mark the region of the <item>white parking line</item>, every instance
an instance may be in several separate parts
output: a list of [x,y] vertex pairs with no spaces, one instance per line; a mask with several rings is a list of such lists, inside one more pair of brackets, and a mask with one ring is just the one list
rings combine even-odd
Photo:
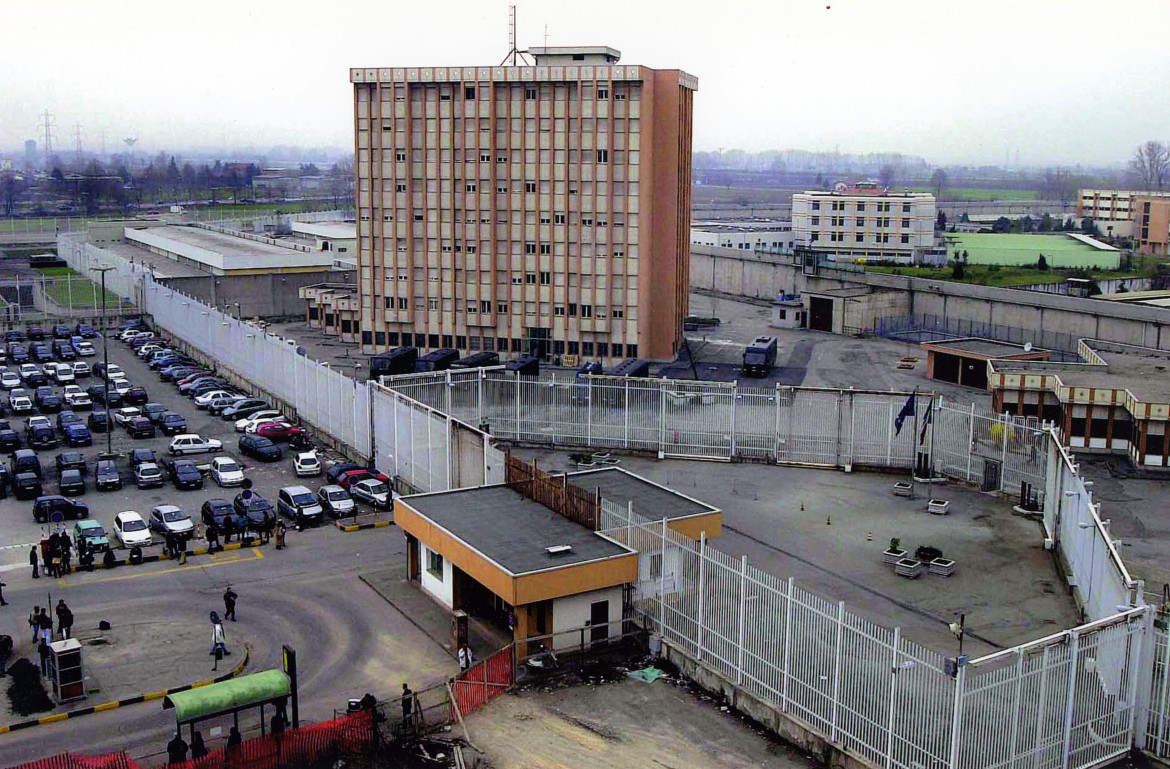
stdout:
[[38,544],[39,543],[25,543],[23,544],[18,544],[6,545],[0,546],[0,551],[12,549],[28,548]]

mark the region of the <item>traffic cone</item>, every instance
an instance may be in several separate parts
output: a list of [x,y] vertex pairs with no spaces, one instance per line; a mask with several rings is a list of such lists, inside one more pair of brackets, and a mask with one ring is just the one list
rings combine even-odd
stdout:
[[867,535],[867,541],[873,542],[873,532],[869,531]]
[[827,516],[826,521],[826,525],[831,525],[831,516]]

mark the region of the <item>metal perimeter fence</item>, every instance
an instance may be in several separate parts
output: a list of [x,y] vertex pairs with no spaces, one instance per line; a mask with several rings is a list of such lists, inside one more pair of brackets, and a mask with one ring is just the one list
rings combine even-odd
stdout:
[[875,319],[873,332],[876,336],[899,339],[905,341],[920,342],[959,337],[978,337],[1019,344],[1031,343],[1037,347],[1052,351],[1054,360],[1078,361],[1077,350],[1078,336],[1070,333],[1037,330],[928,314],[918,314]]
[[942,656],[850,613],[842,605],[814,595],[624,510],[620,524],[606,533],[639,550],[640,574],[635,600],[643,617],[674,646],[782,709],[801,717],[825,737],[883,767],[1061,768],[1092,766],[1135,747],[1170,755],[1170,651],[1165,624],[1143,601],[1142,585],[1129,576],[1070,454],[1041,425],[945,404],[928,394],[804,388],[742,388],[734,384],[664,380],[529,378],[495,369],[398,377],[380,384],[355,382],[298,353],[288,342],[154,282],[131,264],[80,245],[63,249],[71,265],[112,266],[106,285],[126,298],[136,297],[160,328],[278,398],[313,425],[380,464],[415,491],[432,491],[503,481],[503,455],[493,444],[494,437],[541,445],[651,451],[665,456],[721,460],[744,459],[847,468],[869,466],[908,468],[925,455],[935,472],[993,491],[1018,492],[1028,483],[1042,505],[1047,544],[1062,554],[1090,624],[954,667],[953,679]]

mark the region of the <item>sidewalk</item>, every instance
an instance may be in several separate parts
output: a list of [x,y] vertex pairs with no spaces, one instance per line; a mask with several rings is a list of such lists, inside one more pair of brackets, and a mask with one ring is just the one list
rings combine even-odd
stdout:
[[[115,622],[110,631],[101,631],[94,627],[75,627],[75,636],[82,646],[82,664],[87,698],[61,705],[29,717],[49,715],[106,703],[206,680],[231,671],[244,656],[246,647],[256,643],[234,623],[225,623],[227,646],[233,652],[218,663],[218,670],[212,671],[214,660],[209,653],[212,630],[210,622],[154,621],[124,624]],[[22,632],[15,640],[13,662],[22,657],[39,668],[39,656],[28,632]],[[27,717],[12,712],[6,685],[0,687],[0,722],[22,721]],[[41,678],[46,691],[52,697],[51,683],[47,678]]]
[[[410,583],[404,576],[405,564],[400,564],[395,567],[360,574],[359,578],[370,587],[451,656],[456,657],[450,648],[452,615],[446,608],[425,594],[417,584]],[[471,616],[469,620],[469,645],[476,658],[481,659],[507,645],[511,640],[506,633]]]

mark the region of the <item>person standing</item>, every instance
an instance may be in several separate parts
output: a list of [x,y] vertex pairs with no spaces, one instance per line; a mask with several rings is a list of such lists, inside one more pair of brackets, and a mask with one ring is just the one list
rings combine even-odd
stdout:
[[33,611],[29,616],[28,623],[32,633],[32,644],[36,644],[40,636],[39,621],[40,607],[36,606]]
[[230,618],[233,622],[236,621],[236,603],[238,596],[229,585],[223,594],[223,598],[225,609],[224,619],[226,620]]
[[42,676],[47,677],[50,675],[49,665],[51,654],[51,650],[47,642],[42,638],[38,646],[38,650],[40,661]]
[[224,518],[223,524],[224,544],[230,544],[234,530],[234,522],[233,515],[229,512]]
[[58,633],[61,640],[71,637],[71,630],[74,619],[73,614],[63,599],[60,599],[55,611],[58,621]]
[[36,545],[30,546],[29,561],[32,568],[32,579],[39,579],[39,556]]
[[59,544],[62,562],[62,568],[65,575],[71,573],[72,543],[67,534],[60,534]]
[[207,526],[205,530],[205,535],[208,546],[208,553],[212,553],[223,548],[219,542],[219,528],[215,523],[213,519]]
[[474,659],[473,654],[468,644],[464,643],[458,650],[458,659],[461,671],[467,671],[474,663]]
[[278,521],[275,526],[275,546],[277,550],[281,550],[285,547],[286,541],[286,536],[287,528],[283,521]]
[[3,593],[3,589],[7,584],[0,579],[0,606],[5,606],[9,604],[4,597]]
[[168,764],[179,764],[187,761],[188,745],[181,737],[181,733],[177,731],[171,741],[167,743]]
[[52,641],[53,627],[53,623],[47,608],[41,608],[37,620],[41,638],[46,645]]
[[409,731],[412,727],[413,703],[413,693],[406,683],[402,683],[402,688],[401,703],[403,731]]
[[12,653],[14,645],[12,637],[8,635],[0,635],[0,676],[5,675],[7,665]]
[[200,731],[195,731],[190,747],[191,751],[191,760],[197,760],[208,755],[208,750],[204,742],[202,735]]

